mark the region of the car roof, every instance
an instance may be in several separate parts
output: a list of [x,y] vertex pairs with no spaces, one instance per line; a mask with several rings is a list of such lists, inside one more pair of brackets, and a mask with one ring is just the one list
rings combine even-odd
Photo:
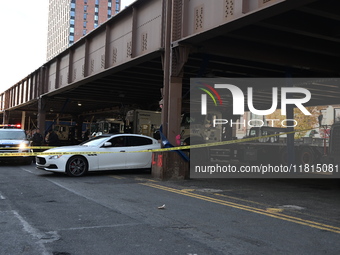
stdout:
[[137,136],[149,138],[153,138],[152,137],[144,135],[139,134],[125,133],[109,133],[107,134],[103,134],[99,136],[103,136],[107,137],[116,136]]
[[125,133],[111,133],[107,134],[103,134],[96,137],[103,137],[108,138],[106,137],[122,136],[127,136],[142,137],[151,139],[155,140],[155,139],[149,136],[139,134]]
[[5,131],[22,132],[24,132],[26,131],[22,129],[10,128],[2,128],[1,127],[0,132]]

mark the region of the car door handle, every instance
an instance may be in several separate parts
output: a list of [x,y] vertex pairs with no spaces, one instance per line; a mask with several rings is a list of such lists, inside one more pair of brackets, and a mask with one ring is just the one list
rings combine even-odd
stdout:
[[125,150],[121,150],[120,152],[125,152]]

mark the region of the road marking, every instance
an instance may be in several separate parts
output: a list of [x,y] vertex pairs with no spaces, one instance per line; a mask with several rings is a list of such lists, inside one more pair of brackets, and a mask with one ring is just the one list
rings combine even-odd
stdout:
[[[257,202],[251,200],[243,199],[218,193],[214,193],[214,195],[229,198],[235,200],[243,201],[249,203],[266,207],[270,206],[271,205]],[[305,208],[300,207],[299,210],[294,210],[294,213],[302,215],[319,219],[331,221],[335,222],[340,223],[340,220],[331,219],[323,217],[316,215],[312,215],[308,213],[300,211],[301,210]],[[287,206],[281,206],[279,207],[275,207],[278,209],[284,209],[281,211],[284,211],[286,209],[293,209],[291,208],[287,208]]]
[[282,214],[275,212],[270,212],[266,210],[253,207],[235,203],[226,201],[223,200],[197,194],[191,193],[187,191],[183,191],[178,189],[171,188],[151,183],[139,183],[142,185],[178,194],[206,201],[222,205],[238,209],[255,213],[267,216],[274,218],[283,220],[311,227],[336,233],[340,234],[340,228],[338,227],[325,224],[317,222],[306,220],[300,218]]
[[33,173],[31,170],[21,167],[22,170],[30,173]]
[[195,189],[181,189],[182,192],[191,192],[195,191]]
[[125,177],[117,176],[109,176],[116,179],[127,179]]
[[275,208],[267,208],[266,211],[270,213],[279,213],[285,211],[283,209]]
[[[156,180],[145,178],[135,177],[134,180],[139,181],[144,181],[155,182],[159,182]],[[112,175],[108,176],[110,177],[121,180],[124,179],[126,179],[126,177]]]
[[15,216],[20,222],[22,226],[24,231],[25,231],[32,236],[38,240],[36,243],[38,244],[43,255],[47,255],[50,254],[47,250],[44,244],[46,243],[55,241],[59,239],[59,236],[55,233],[49,232],[49,234],[53,233],[52,237],[54,238],[50,239],[46,239],[46,235],[42,233],[27,222],[17,211],[13,210],[12,212]]
[[216,193],[214,193],[214,195],[228,198],[235,200],[243,201],[248,203],[257,204],[263,206],[269,206],[267,205],[266,204],[253,201],[245,199],[235,197],[222,194]]
[[145,178],[135,177],[134,179],[137,181],[146,181],[157,182],[159,181],[151,179]]
[[146,179],[147,181],[154,182],[159,182],[159,181],[151,179]]
[[92,229],[109,228],[123,227],[130,226],[136,226],[144,224],[145,223],[122,223],[122,224],[104,225],[89,226],[79,227],[64,228],[58,229],[58,231],[73,230],[81,230]]

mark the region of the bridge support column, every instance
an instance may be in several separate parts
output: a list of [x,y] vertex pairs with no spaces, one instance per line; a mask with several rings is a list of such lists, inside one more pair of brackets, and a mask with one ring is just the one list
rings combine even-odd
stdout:
[[167,117],[167,122],[166,129],[167,137],[171,144],[176,145],[176,136],[181,133],[180,132],[181,115],[182,95],[182,78],[180,77],[170,77],[170,82],[168,92],[168,97],[167,104],[168,102],[167,112],[168,110]]
[[[163,97],[164,102],[168,102],[167,103],[166,107],[163,107],[163,130],[165,135],[168,139],[172,145],[177,146],[176,141],[176,136],[180,134],[181,113],[182,97],[182,77],[170,77],[170,80],[168,88],[167,93],[164,93]],[[164,180],[173,179],[185,179],[189,178],[189,165],[177,152],[173,151],[166,151],[166,152],[153,153],[152,175],[153,177]],[[168,95],[165,101],[164,95]],[[166,108],[166,112],[164,112]]]
[[[189,51],[189,47],[180,45],[172,45],[173,38],[176,33],[173,31],[173,2],[177,6],[179,1],[167,0],[163,0],[163,5],[165,16],[163,33],[164,47],[163,67],[164,75],[162,95],[163,99],[162,122],[163,132],[164,134],[172,145],[176,146],[176,136],[180,134],[181,111],[182,103],[182,76],[184,63],[187,61]],[[183,179],[189,177],[189,163],[185,164],[185,161],[175,152],[167,152],[169,151],[154,154],[157,163],[153,164],[152,171],[153,176],[162,179]]]
[[38,109],[37,122],[37,126],[40,130],[43,136],[45,136],[46,130],[45,130],[46,112],[45,106],[46,104],[46,99],[44,97],[40,97],[38,101]]
[[8,112],[7,111],[3,111],[3,120],[2,124],[7,124],[9,120],[8,116]]
[[26,121],[26,112],[24,111],[22,111],[21,123],[21,127],[22,129],[26,129],[25,123],[26,123],[25,119]]
[[[296,164],[295,163],[295,156],[294,135],[296,134],[292,133],[291,134],[287,134],[287,164],[288,166]],[[291,120],[294,119],[294,110],[293,105],[287,105],[287,119]],[[287,132],[292,132],[294,131],[294,127],[291,127],[295,124],[294,123],[293,121],[287,121],[287,126],[290,126],[287,128]]]
[[[294,139],[295,133],[290,133],[292,134],[287,134],[287,164],[288,166],[296,164],[295,163],[295,144]],[[294,108],[292,104],[288,104],[287,107],[286,112],[287,110],[287,115],[286,115],[288,120],[287,123],[288,129],[287,127],[287,132],[293,132],[294,130],[294,126],[293,128],[294,122],[291,120],[294,120]],[[287,82],[287,87],[293,87],[291,79],[291,73],[289,69],[286,76]],[[288,93],[290,94],[287,94],[287,98],[293,98],[293,94]]]
[[176,179],[189,179],[189,162],[184,161],[179,154],[174,151],[170,151],[168,152],[159,152],[153,153],[152,160],[152,177],[163,180]]
[[83,141],[82,140],[82,129],[84,118],[83,116],[77,116],[76,119],[76,127],[77,127],[75,131],[75,139],[79,142]]

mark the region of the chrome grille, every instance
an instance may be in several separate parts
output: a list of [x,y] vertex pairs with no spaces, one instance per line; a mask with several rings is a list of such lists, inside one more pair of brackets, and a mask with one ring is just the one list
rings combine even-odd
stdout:
[[41,157],[36,157],[36,163],[39,164],[43,165],[47,163],[46,162],[45,158]]

